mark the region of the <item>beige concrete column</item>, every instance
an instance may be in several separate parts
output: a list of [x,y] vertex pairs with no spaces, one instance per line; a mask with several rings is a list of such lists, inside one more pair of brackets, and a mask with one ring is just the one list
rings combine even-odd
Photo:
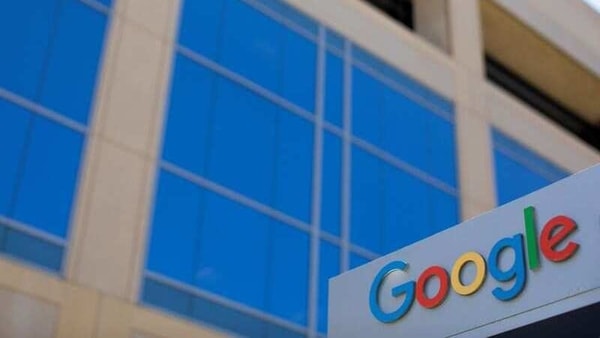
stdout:
[[496,203],[495,180],[492,147],[490,133],[490,123],[483,113],[485,109],[485,104],[483,88],[484,80],[484,65],[479,4],[478,0],[450,0],[447,2],[449,23],[449,39],[451,44],[452,56],[455,62],[456,82],[456,93],[455,97],[457,138],[461,208],[462,219],[469,219],[495,207]]
[[434,45],[446,52],[451,52],[451,47],[449,33],[448,34],[449,29],[447,0],[419,0],[413,2],[413,17],[415,30],[417,34],[421,36]]
[[172,59],[173,44],[179,13],[179,0],[116,0],[111,18],[111,24],[107,35],[92,123],[88,140],[70,239],[67,269],[67,278],[73,282],[97,289],[104,293],[132,301],[136,299],[142,270],[154,181],[155,165],[158,155]]

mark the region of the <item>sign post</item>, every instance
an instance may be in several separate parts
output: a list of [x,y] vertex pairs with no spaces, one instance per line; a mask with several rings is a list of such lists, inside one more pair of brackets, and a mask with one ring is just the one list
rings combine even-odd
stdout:
[[329,338],[453,337],[482,337],[497,334],[587,305],[600,302],[600,166],[595,166],[471,220],[390,254],[330,280]]

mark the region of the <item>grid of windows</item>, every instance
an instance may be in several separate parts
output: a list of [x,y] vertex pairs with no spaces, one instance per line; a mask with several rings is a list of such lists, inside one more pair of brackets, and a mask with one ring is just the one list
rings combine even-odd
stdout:
[[456,224],[459,220],[456,175],[453,104],[323,26],[276,0],[218,0],[207,2],[187,0],[183,3],[162,152],[157,172],[157,190],[141,302],[238,334],[253,337],[301,337],[325,334],[328,278]]
[[96,79],[97,66],[103,42],[109,3],[72,0],[20,0],[0,5],[0,45],[5,46],[0,54],[0,155],[2,162],[0,169],[0,252],[55,272],[61,272],[63,256],[66,247],[70,216]]
[[501,205],[533,192],[544,187],[569,175],[567,171],[557,166],[530,150],[528,148],[496,130],[493,130],[492,134],[494,151],[495,169],[497,197],[498,204]]

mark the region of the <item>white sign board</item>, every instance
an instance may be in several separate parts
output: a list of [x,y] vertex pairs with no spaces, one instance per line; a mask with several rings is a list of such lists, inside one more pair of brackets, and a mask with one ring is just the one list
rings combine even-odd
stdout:
[[600,166],[596,166],[424,240],[399,250],[330,280],[329,338],[453,337],[481,337],[496,334],[589,304],[600,302]]

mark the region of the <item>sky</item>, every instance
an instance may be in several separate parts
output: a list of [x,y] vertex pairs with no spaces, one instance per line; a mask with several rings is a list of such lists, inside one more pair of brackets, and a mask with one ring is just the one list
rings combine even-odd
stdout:
[[593,8],[598,12],[600,13],[600,0],[582,0],[585,2]]

